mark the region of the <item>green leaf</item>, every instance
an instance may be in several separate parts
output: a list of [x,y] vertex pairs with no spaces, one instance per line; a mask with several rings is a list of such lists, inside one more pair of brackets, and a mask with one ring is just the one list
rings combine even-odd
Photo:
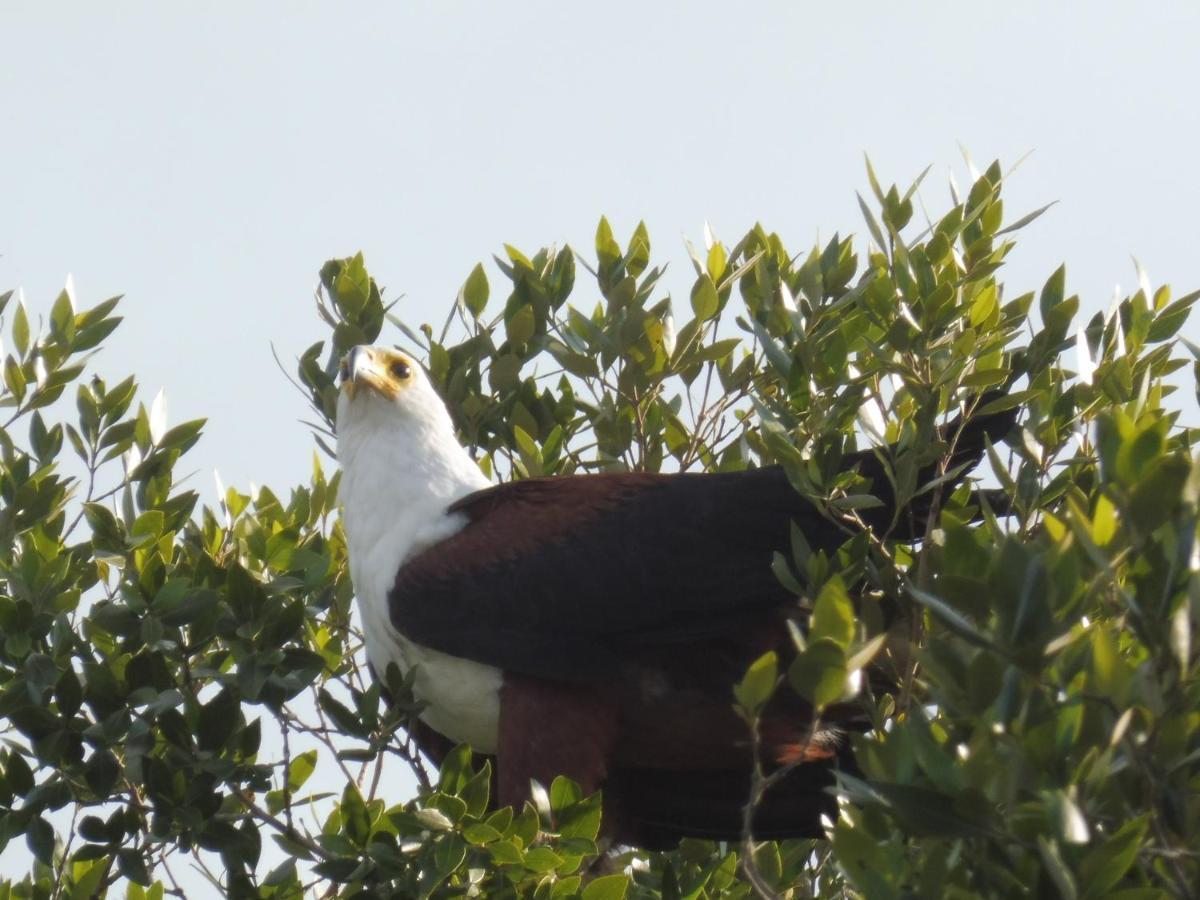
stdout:
[[131,536],[157,539],[162,533],[166,518],[161,510],[148,510],[140,515],[135,521],[130,531]]
[[501,840],[490,844],[488,848],[492,861],[498,865],[519,865],[523,862],[524,854],[520,846],[513,840]]
[[51,308],[50,321],[53,334],[69,344],[75,336],[75,315],[73,305],[68,291],[64,289],[59,294]]
[[504,248],[509,258],[518,268],[529,271],[533,271],[533,265],[529,258],[513,245],[505,243]]
[[18,402],[24,398],[26,386],[26,380],[21,365],[11,355],[6,358],[4,372],[4,381],[10,393],[14,395]]
[[599,370],[595,357],[571,351],[563,344],[553,341],[547,348],[548,352],[553,356],[566,371],[574,375],[585,378],[593,378],[598,376]]
[[1096,507],[1092,522],[1092,540],[1100,547],[1106,546],[1116,534],[1118,526],[1118,520],[1116,508],[1106,494],[1101,494],[1096,501]]
[[728,357],[737,346],[741,344],[741,338],[728,338],[711,343],[699,349],[694,357],[695,361],[720,361]]
[[473,816],[481,816],[487,811],[491,788],[491,762],[485,759],[479,770],[471,776],[461,788],[458,795],[461,800],[466,804],[468,813]]
[[601,824],[602,807],[600,793],[595,793],[589,797],[579,800],[556,814],[557,825],[560,836],[569,839],[595,840],[598,836]]
[[739,683],[734,689],[735,700],[746,715],[753,716],[758,714],[773,694],[778,678],[778,657],[773,651],[764,654],[752,663]]
[[522,364],[521,358],[510,352],[493,358],[488,375],[491,388],[498,393],[502,393],[514,389],[519,381],[519,375]]
[[81,328],[90,328],[90,326],[107,319],[121,301],[120,294],[99,302],[89,310],[85,310],[76,317],[76,324]]
[[775,842],[767,841],[756,847],[753,852],[754,860],[761,874],[769,884],[778,884],[782,877],[782,863],[779,845]]
[[829,639],[843,649],[849,646],[855,635],[855,617],[852,603],[839,576],[834,576],[823,585],[814,606],[809,626],[809,636],[811,640]]
[[90,326],[78,328],[72,349],[77,353],[92,349],[100,345],[123,321],[122,317],[115,317],[108,319],[103,319]]
[[223,689],[200,709],[198,730],[200,747],[205,750],[215,751],[224,747],[239,724],[239,704],[234,689],[228,687]]
[[620,257],[620,248],[616,241],[610,224],[605,216],[601,216],[597,228],[595,239],[596,252],[601,261],[611,261]]
[[873,213],[866,203],[861,194],[856,191],[856,195],[860,209],[868,227],[869,231],[877,246],[882,251],[886,251],[889,246],[883,235],[881,228]]
[[986,326],[999,309],[997,292],[994,284],[987,284],[976,296],[972,302],[969,311],[969,322],[972,327],[979,328]]
[[869,182],[873,193],[879,204],[884,205],[886,202],[885,196],[868,155],[864,151],[864,160]]
[[325,688],[321,686],[318,690],[318,698],[320,707],[334,722],[339,729],[353,736],[366,737],[369,731],[363,724],[358,716],[342,703],[331,695]]
[[615,239],[610,225],[606,217],[602,216],[598,224],[595,239],[595,246],[598,262],[599,281],[602,292],[606,293],[615,282],[620,268],[622,257],[620,247]]
[[1037,844],[1045,869],[1054,883],[1062,900],[1074,900],[1078,895],[1075,881],[1070,868],[1063,859],[1057,842],[1044,835],[1038,835]]
[[535,314],[532,304],[526,304],[517,309],[506,322],[506,331],[508,339],[514,346],[527,344],[535,332]]
[[105,750],[97,750],[92,753],[85,767],[84,776],[89,787],[99,796],[105,796],[112,790],[121,774],[120,764],[113,753]]
[[800,652],[789,668],[788,679],[791,687],[817,707],[823,707],[838,700],[846,691],[848,674],[845,654],[842,647],[828,637],[810,642],[804,651]]
[[83,688],[73,668],[66,668],[59,678],[55,687],[55,697],[59,712],[67,716],[71,716],[81,708],[83,697]]
[[287,778],[288,790],[293,793],[300,790],[315,770],[318,756],[317,750],[313,749],[293,757],[288,768]]
[[777,551],[773,553],[771,568],[777,579],[784,588],[793,594],[799,596],[804,593],[803,588],[792,571],[791,565],[783,554]]
[[13,319],[12,332],[14,343],[20,356],[24,357],[29,348],[30,340],[30,328],[27,311],[23,302],[19,302],[16,307]]
[[1200,297],[1200,291],[1194,291],[1173,302],[1157,313],[1154,320],[1149,329],[1146,339],[1147,343],[1155,343],[1167,340],[1175,335],[1182,327],[1188,319],[1192,306]]
[[649,261],[650,249],[650,240],[644,220],[639,222],[629,243],[625,256],[625,263],[627,274],[634,278],[638,278],[645,269]]
[[486,274],[481,264],[476,264],[469,274],[460,291],[459,296],[461,301],[474,318],[478,318],[486,306],[489,296],[489,286]]
[[370,297],[370,278],[366,270],[362,253],[360,252],[353,257],[343,261],[341,269],[334,282],[335,301],[346,319],[354,320],[365,308]]
[[704,321],[715,316],[719,308],[719,296],[712,278],[706,274],[702,274],[694,283],[691,293],[691,305],[697,320]]
[[962,385],[975,389],[982,389],[1004,383],[1011,374],[1011,370],[1004,368],[993,368],[991,369],[977,369],[963,376]]
[[467,803],[459,797],[443,793],[439,791],[429,796],[429,802],[435,809],[443,814],[452,822],[460,822],[467,813]]
[[472,753],[470,746],[466,744],[459,744],[447,753],[440,766],[438,785],[438,790],[446,794],[457,795],[473,774],[471,767]]
[[164,449],[177,449],[184,450],[192,446],[198,438],[207,420],[202,418],[182,423],[166,431],[157,445]]
[[1039,299],[1039,307],[1044,322],[1048,322],[1051,318],[1053,309],[1062,301],[1065,295],[1065,265],[1060,265],[1050,277],[1043,287]]
[[578,784],[566,777],[561,775],[555,777],[551,785],[549,796],[552,811],[556,814],[560,811],[582,800],[582,791]]
[[132,848],[123,848],[118,850],[117,857],[118,869],[122,875],[134,883],[148,887],[151,883],[151,878],[142,853]]
[[23,755],[14,750],[10,750],[5,768],[5,777],[9,788],[18,795],[23,797],[33,789],[35,782],[34,774]]
[[788,352],[767,330],[764,326],[755,319],[750,322],[751,328],[762,346],[769,364],[783,374],[789,373],[792,366],[792,359]]
[[930,610],[936,618],[957,634],[977,646],[993,650],[993,642],[960,613],[939,597],[909,585],[908,590],[911,595]]
[[624,900],[628,890],[630,882],[629,877],[623,874],[617,874],[598,877],[590,881],[584,888],[582,895],[582,900]]
[[714,284],[720,281],[725,272],[728,261],[728,257],[724,247],[720,242],[714,242],[710,248],[707,256],[706,265],[707,273]]
[[552,871],[562,864],[564,860],[562,856],[556,853],[548,847],[541,846],[532,848],[525,853],[523,863],[526,868],[537,873],[543,873]]
[[483,846],[499,840],[504,836],[498,831],[485,823],[474,823],[463,828],[463,837],[469,843],[478,846]]
[[1053,201],[1019,218],[1007,226],[995,232],[997,237],[1020,230],[1037,219],[1048,210],[1055,205],[1058,201]]

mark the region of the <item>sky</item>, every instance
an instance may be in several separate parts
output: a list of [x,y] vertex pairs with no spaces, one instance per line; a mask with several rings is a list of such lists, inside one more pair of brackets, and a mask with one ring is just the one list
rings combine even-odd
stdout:
[[[566,242],[588,253],[599,217],[606,214],[623,241],[641,218],[649,225],[656,261],[671,261],[667,285],[682,299],[690,286],[683,237],[700,242],[705,221],[730,244],[759,220],[797,251],[836,232],[865,234],[854,191],[869,192],[862,156],[869,154],[882,180],[904,185],[932,164],[922,197],[932,212],[948,204],[947,173],[968,185],[960,144],[983,166],[997,157],[1007,166],[1032,152],[1005,187],[1010,218],[1058,200],[1025,234],[1004,276],[1012,294],[1038,288],[1061,261],[1087,312],[1108,307],[1115,284],[1136,285],[1131,255],[1178,294],[1200,286],[1196,222],[1200,5],[1192,3],[816,4],[795,2],[419,3],[4,3],[0,11],[0,291],[22,285],[30,312],[45,314],[70,272],[82,306],[122,293],[125,322],[94,362],[105,378],[138,374],[146,401],[165,388],[172,422],[207,416],[207,433],[188,458],[209,501],[212,468],[230,485],[269,484],[279,493],[307,480],[313,446],[305,426],[306,404],[274,364],[271,347],[288,361],[325,335],[311,298],[322,261],[360,251],[408,323],[440,322],[471,267],[511,243],[525,250]],[[595,288],[578,290],[573,302],[590,309]],[[1184,332],[1200,342],[1200,323]]]

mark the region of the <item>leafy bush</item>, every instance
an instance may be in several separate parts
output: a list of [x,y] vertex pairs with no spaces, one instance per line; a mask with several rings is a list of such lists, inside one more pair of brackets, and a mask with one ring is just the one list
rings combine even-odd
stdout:
[[[86,357],[119,323],[116,298],[81,311],[64,291],[37,335],[22,303],[0,294],[9,322],[0,436],[0,711],[7,741],[0,753],[0,842],[24,840],[35,861],[26,878],[0,885],[0,897],[101,896],[123,879],[132,898],[187,894],[204,874],[227,894],[252,897],[457,895],[610,898],[774,895],[1151,897],[1190,894],[1200,882],[1200,696],[1194,623],[1200,614],[1199,471],[1170,400],[1171,379],[1200,349],[1175,350],[1196,292],[1175,300],[1139,273],[1139,291],[1081,324],[1061,268],[1035,293],[1009,297],[996,277],[1027,217],[1004,227],[1001,167],[993,164],[936,222],[912,224],[916,188],[882,190],[871,170],[866,247],[839,236],[797,257],[761,226],[730,247],[707,235],[703,250],[687,246],[696,273],[687,303],[672,307],[642,225],[623,246],[601,219],[592,262],[564,247],[498,257],[502,303],[480,265],[468,275],[443,327],[411,329],[391,314],[360,256],[326,263],[316,303],[332,337],[301,354],[297,377],[315,412],[318,444],[330,448],[337,358],[354,344],[400,339],[423,358],[482,468],[502,478],[614,469],[725,470],[780,461],[800,489],[846,528],[846,544],[832,557],[795,542],[773,569],[813,618],[794,662],[764,657],[731,692],[753,734],[756,712],[774,690],[801,690],[820,711],[854,686],[874,729],[852,738],[865,777],[840,780],[840,813],[826,841],[753,842],[738,847],[688,841],[669,854],[614,848],[599,862],[600,804],[561,778],[521,811],[488,807],[490,767],[458,747],[431,777],[405,731],[417,709],[407,682],[393,677],[388,707],[363,667],[337,507],[337,479],[315,457],[312,479],[289,493],[226,491],[217,509],[203,508],[174,475],[203,422],[166,426],[160,407],[139,401],[133,377],[112,386],[86,375]],[[964,408],[971,414],[1020,406],[1020,433],[987,452],[998,505],[916,480],[919,469],[950,454],[943,425]],[[857,526],[872,499],[839,463],[862,444],[881,445],[899,499],[926,495],[941,513],[915,549]],[[406,771],[418,782],[413,799],[399,789]]]

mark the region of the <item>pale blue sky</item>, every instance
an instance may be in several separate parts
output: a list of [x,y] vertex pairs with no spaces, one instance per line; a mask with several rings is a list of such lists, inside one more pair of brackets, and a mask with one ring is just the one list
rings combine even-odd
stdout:
[[869,151],[882,178],[904,182],[934,163],[924,196],[934,209],[946,201],[946,170],[963,169],[956,142],[963,141],[980,163],[1035,151],[1008,187],[1008,210],[1014,215],[1055,199],[1062,202],[1031,229],[1007,271],[1011,289],[1036,287],[1061,260],[1088,307],[1107,306],[1114,283],[1134,284],[1130,253],[1179,292],[1200,285],[1196,225],[1200,5],[999,3],[974,11],[962,4],[465,3],[49,4],[10,2],[0,7],[0,122],[0,287],[24,286],[30,308],[45,310],[70,270],[85,304],[122,291],[127,322],[98,362],[109,376],[136,370],[149,394],[166,387],[173,420],[205,415],[212,421],[192,465],[220,469],[227,483],[265,482],[282,489],[307,476],[310,444],[298,419],[305,407],[272,364],[269,341],[290,357],[323,334],[310,305],[316,270],[325,258],[360,250],[409,320],[438,320],[471,266],[510,242],[527,249],[558,241],[588,249],[598,216],[607,214],[622,237],[644,216],[660,259],[674,261],[676,294],[684,293],[688,266],[680,237],[699,239],[705,218],[728,241],[759,219],[797,249],[837,229],[863,231],[853,192],[866,189],[861,154]]

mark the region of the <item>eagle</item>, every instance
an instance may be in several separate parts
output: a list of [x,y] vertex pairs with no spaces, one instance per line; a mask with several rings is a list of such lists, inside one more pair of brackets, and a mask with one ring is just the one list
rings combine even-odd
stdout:
[[[344,529],[369,665],[380,676],[394,663],[404,672],[416,667],[412,692],[424,705],[413,737],[435,761],[460,742],[495,760],[497,803],[518,806],[529,796],[531,779],[547,785],[560,773],[602,796],[606,834],[619,843],[651,848],[672,846],[685,836],[722,840],[740,839],[753,759],[750,733],[733,706],[732,687],[762,653],[793,646],[787,621],[800,611],[771,569],[773,553],[788,550],[793,522],[814,549],[834,552],[848,534],[794,489],[779,465],[716,473],[601,473],[527,478],[493,485],[458,440],[452,418],[420,364],[399,349],[359,345],[342,359],[336,425]],[[808,734],[812,711],[796,693],[781,688],[762,714],[759,746],[766,766],[795,765],[764,798],[753,818],[754,835],[763,839],[822,835],[821,815],[834,815],[834,770],[857,771],[845,735],[856,712],[827,711],[821,733]],[[882,462],[870,450],[847,456],[883,505],[860,511],[866,524],[900,540],[916,541],[925,534],[928,493],[899,515]],[[960,426],[949,466],[958,479],[1012,426],[1013,415],[976,416]],[[938,474],[932,467],[921,473],[922,484]]]

